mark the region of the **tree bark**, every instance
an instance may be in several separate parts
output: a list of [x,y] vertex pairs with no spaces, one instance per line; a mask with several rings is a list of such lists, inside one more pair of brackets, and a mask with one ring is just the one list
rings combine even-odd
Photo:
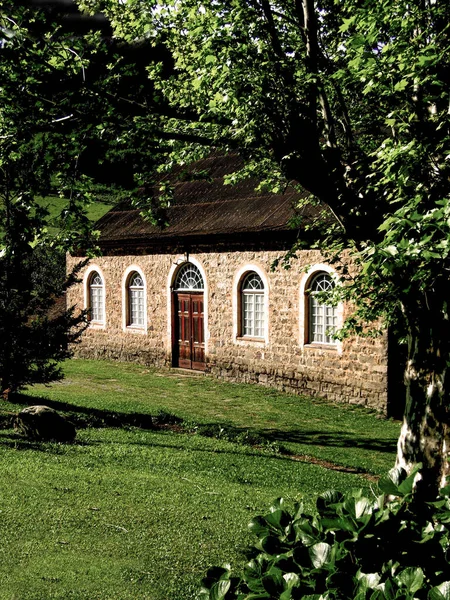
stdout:
[[449,429],[449,415],[447,381],[450,331],[449,318],[445,303],[438,297],[435,302],[416,305],[415,318],[408,318],[408,355],[404,375],[404,381],[406,388],[406,402],[402,427],[398,443],[395,469],[403,468],[408,472],[418,463],[422,463],[422,468],[418,474],[416,481],[415,496],[418,501],[428,501],[436,499],[448,473]]

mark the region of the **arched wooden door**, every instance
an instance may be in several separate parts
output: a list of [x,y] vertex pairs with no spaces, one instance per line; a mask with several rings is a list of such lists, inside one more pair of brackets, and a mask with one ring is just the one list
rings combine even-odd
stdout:
[[191,263],[186,263],[180,269],[177,274],[174,287],[172,304],[173,318],[172,360],[173,366],[178,367],[197,370],[205,370],[205,345],[204,322],[204,286],[201,274],[197,267]]

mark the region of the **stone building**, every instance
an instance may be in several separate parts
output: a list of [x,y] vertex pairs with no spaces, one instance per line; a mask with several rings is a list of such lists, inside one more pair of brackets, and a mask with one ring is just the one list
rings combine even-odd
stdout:
[[[289,269],[272,266],[292,245],[298,233],[289,226],[299,194],[290,188],[282,194],[255,193],[255,181],[245,181],[232,186],[223,186],[223,176],[239,167],[238,157],[213,156],[193,165],[186,174],[178,173],[174,189],[174,201],[167,214],[168,226],[160,228],[143,219],[137,210],[125,203],[111,210],[98,223],[103,257],[92,259],[82,274],[82,282],[68,291],[68,304],[90,309],[90,325],[76,351],[77,356],[125,360],[159,366],[168,366],[204,371],[224,380],[253,383],[334,400],[367,405],[384,412],[388,411],[388,374],[387,337],[371,339],[353,338],[338,343],[330,334],[344,321],[345,306],[329,306],[320,302],[313,292],[333,286],[334,272],[317,250],[302,250]],[[317,207],[302,208],[302,222],[317,218]],[[68,259],[70,268],[81,258],[74,256]]]

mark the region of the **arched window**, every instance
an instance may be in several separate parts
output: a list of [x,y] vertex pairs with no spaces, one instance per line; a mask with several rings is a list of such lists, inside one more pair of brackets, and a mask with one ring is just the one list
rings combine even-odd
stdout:
[[309,343],[336,344],[336,340],[332,336],[337,329],[338,315],[338,311],[337,306],[333,306],[325,303],[321,298],[316,295],[320,292],[326,292],[332,290],[334,286],[334,282],[329,274],[325,272],[321,272],[314,276],[309,287]]
[[191,263],[185,263],[179,270],[175,279],[174,288],[177,291],[202,291],[204,288],[204,282],[200,271],[197,266]]
[[88,284],[89,292],[89,318],[92,323],[104,323],[104,286],[102,278],[97,271],[93,271],[90,275]]
[[144,282],[141,274],[134,270],[129,276],[127,289],[128,295],[128,314],[127,325],[131,327],[144,327],[145,323],[145,297]]
[[264,319],[264,284],[260,276],[256,272],[252,271],[245,275],[242,281],[241,288],[241,336],[245,337],[264,338],[264,330],[265,326]]

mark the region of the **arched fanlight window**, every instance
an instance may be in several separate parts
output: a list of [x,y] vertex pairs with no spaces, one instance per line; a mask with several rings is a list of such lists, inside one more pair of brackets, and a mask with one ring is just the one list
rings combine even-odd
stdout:
[[315,275],[311,282],[309,297],[309,343],[336,344],[336,340],[332,336],[337,328],[338,315],[337,314],[337,307],[323,302],[317,295],[318,292],[326,292],[332,290],[334,286],[334,282],[329,274],[321,271],[319,274]]
[[139,272],[133,271],[128,280],[128,326],[135,327],[144,327],[145,321],[145,297],[144,282],[142,277]]
[[247,274],[242,281],[241,288],[241,335],[251,337],[260,338],[264,338],[264,328],[265,324],[264,317],[264,284],[261,278],[257,273],[252,271]]
[[202,276],[199,269],[195,265],[191,263],[185,263],[180,269],[177,274],[174,286],[174,290],[181,291],[185,290],[188,291],[202,291],[204,288],[204,284]]
[[104,286],[102,278],[97,271],[93,271],[89,278],[89,317],[91,322],[102,323],[104,322]]

